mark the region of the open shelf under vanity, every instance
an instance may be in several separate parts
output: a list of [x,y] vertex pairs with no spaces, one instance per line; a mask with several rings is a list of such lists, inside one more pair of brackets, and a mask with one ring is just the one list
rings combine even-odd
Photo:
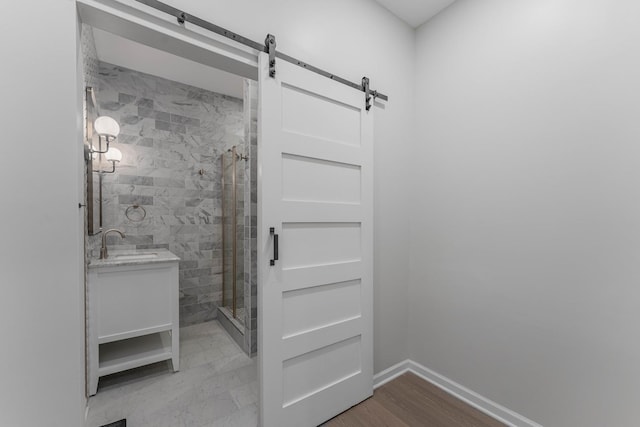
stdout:
[[101,344],[99,346],[98,376],[104,376],[130,369],[170,359],[172,358],[172,344],[171,331],[165,331]]

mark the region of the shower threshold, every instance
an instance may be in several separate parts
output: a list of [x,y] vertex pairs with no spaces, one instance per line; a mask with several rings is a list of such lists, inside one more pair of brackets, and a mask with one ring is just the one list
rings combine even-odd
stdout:
[[244,318],[244,308],[236,308],[236,314],[237,318],[234,318],[231,310],[227,307],[218,307],[219,313],[223,314],[230,323],[243,335],[245,330],[243,323],[239,320]]
[[244,319],[244,309],[237,309],[236,314],[238,318],[233,318],[233,315],[230,309],[226,307],[218,307],[218,314],[217,318],[220,324],[233,339],[240,348],[247,354],[249,354],[245,340],[245,328],[239,319]]

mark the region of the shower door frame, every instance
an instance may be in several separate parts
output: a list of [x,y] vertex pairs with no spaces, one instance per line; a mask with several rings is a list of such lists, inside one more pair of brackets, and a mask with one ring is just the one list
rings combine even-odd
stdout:
[[[232,227],[231,225],[233,243],[232,246],[232,272],[231,281],[232,303],[231,301],[233,319],[237,319],[237,251],[238,247],[237,228],[237,164],[238,156],[235,144],[234,146],[226,152],[231,152],[232,164],[232,184],[232,195],[231,199],[232,207]],[[226,183],[225,176],[225,164],[224,157],[226,153],[221,153],[221,168],[222,174],[221,178],[222,190],[221,200],[222,220],[222,307],[225,307],[226,301],[225,289],[226,265],[225,245],[226,241],[225,224],[225,187]],[[241,323],[244,325],[244,318]]]

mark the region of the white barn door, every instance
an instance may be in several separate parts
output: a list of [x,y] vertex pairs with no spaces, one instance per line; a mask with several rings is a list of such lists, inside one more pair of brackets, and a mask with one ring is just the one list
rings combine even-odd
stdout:
[[[266,427],[314,427],[372,395],[373,368],[372,341],[373,268],[373,111],[366,111],[364,93],[281,60],[277,61],[275,79],[269,76],[267,54],[260,54],[259,130],[259,188],[258,257],[259,285],[259,366],[261,382],[261,426]],[[278,256],[275,260],[276,239],[278,244]]]

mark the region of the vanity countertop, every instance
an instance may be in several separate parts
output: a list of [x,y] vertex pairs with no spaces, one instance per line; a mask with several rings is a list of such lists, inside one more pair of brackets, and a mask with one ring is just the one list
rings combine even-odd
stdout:
[[163,248],[158,248],[156,249],[130,250],[109,250],[109,257],[106,259],[102,259],[92,258],[89,263],[89,268],[109,267],[131,265],[139,265],[165,262],[180,261],[180,258],[168,250]]

